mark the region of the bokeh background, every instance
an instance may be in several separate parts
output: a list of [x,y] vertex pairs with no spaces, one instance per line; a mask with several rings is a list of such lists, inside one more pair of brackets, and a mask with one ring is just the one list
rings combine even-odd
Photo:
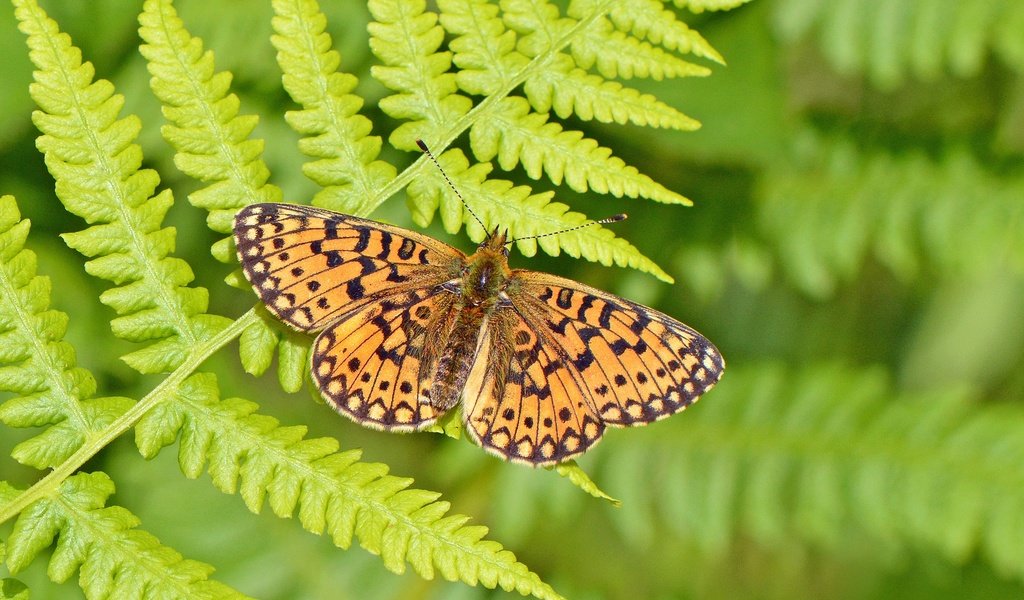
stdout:
[[[561,593],[573,598],[1020,598],[1024,590],[1024,464],[1017,460],[1024,437],[1024,169],[1024,4],[1011,0],[860,2],[852,0],[757,0],[727,12],[681,13],[728,61],[705,79],[629,82],[703,122],[702,130],[689,133],[569,121],[666,186],[695,200],[692,209],[557,190],[561,200],[593,217],[629,212],[616,230],[674,276],[670,286],[645,275],[560,257],[511,258],[513,265],[559,273],[657,307],[699,329],[719,346],[729,365],[721,385],[687,413],[643,429],[614,431],[580,463],[606,492],[624,501],[620,509],[585,495],[553,473],[504,464],[469,444],[435,435],[387,435],[360,429],[304,394],[285,395],[269,375],[257,380],[242,373],[234,346],[212,360],[226,394],[249,398],[286,424],[308,424],[312,435],[330,435],[452,502],[454,511],[470,515]],[[180,475],[172,448],[146,463],[129,440],[120,440],[87,466],[111,473],[119,492],[110,500],[141,516],[142,527],[187,556],[213,564],[218,579],[259,598],[480,598],[512,595],[389,572],[363,549],[340,550],[291,521],[249,514],[238,497],[218,493],[205,477],[191,481]],[[57,234],[84,227],[61,209],[33,137],[27,51],[8,8],[0,11],[0,192],[14,194],[33,227],[30,245],[54,285],[53,304],[72,318],[67,337],[105,395],[143,396],[159,378],[139,376],[116,358],[132,348],[109,333],[110,310],[95,300],[105,285],[83,273],[81,257],[64,246]],[[187,260],[212,297],[211,312],[236,317],[252,306],[253,297],[222,283],[230,268],[211,259],[204,213],[185,201],[197,184],[179,175],[158,130],[162,122],[137,45],[137,3],[120,0],[61,1],[43,4],[144,124],[140,140],[148,162],[176,194],[170,222],[179,229],[177,255]],[[282,114],[293,106],[282,90],[271,44],[269,1],[181,0],[176,5],[189,30],[216,52],[218,69],[232,71],[243,112],[260,115],[259,136],[268,140],[265,158],[288,201],[302,202],[315,192]],[[377,135],[396,125],[375,108],[385,91],[369,77],[368,12],[361,2],[322,2],[344,69],[356,75]],[[77,586],[46,583],[44,560],[19,577],[45,598],[80,597]],[[403,201],[395,197],[373,216],[411,226]],[[29,486],[39,474],[5,459],[3,479]],[[0,428],[0,451],[33,433]],[[428,232],[468,251],[473,245],[463,236],[448,236],[436,225]],[[391,151],[384,158],[403,166],[415,157]],[[549,189],[513,171],[501,177]]]

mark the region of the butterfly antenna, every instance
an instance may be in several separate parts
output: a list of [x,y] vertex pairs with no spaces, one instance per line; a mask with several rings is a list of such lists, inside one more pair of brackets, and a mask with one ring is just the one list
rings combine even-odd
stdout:
[[561,234],[574,231],[596,225],[605,224],[623,221],[628,218],[626,214],[621,213],[598,220],[590,221],[574,227],[537,235],[533,235],[520,238],[514,238],[506,243],[511,244],[518,241],[530,239],[537,239]]
[[417,139],[416,143],[421,150],[428,156],[438,169],[449,186],[467,210],[481,227],[489,239],[490,233],[481,220],[464,199],[454,184],[445,172],[433,154],[421,139]]

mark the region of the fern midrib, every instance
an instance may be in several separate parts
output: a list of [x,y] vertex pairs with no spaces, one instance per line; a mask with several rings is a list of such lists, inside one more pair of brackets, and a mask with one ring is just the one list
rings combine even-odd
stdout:
[[[506,97],[536,71],[541,71],[551,63],[563,48],[569,45],[578,34],[607,13],[615,0],[605,0],[599,4],[588,18],[580,20],[546,50],[533,58],[509,78],[499,90],[484,99],[463,116],[452,123],[445,132],[437,136],[438,155],[467,129],[493,111],[493,107]],[[367,202],[371,213],[381,204],[409,184],[415,177],[422,176],[422,171],[431,166],[427,156],[420,156],[416,161],[402,172]]]
[[59,487],[66,479],[100,451],[129,429],[156,405],[172,397],[182,382],[193,373],[211,355],[239,335],[248,327],[256,323],[258,319],[253,308],[219,332],[209,337],[191,351],[180,365],[134,406],[86,441],[77,451],[10,503],[0,507],[0,525],[20,513],[29,505],[43,497],[56,495]]
[[[63,376],[64,372],[54,361],[48,345],[59,341],[45,341],[33,334],[34,314],[24,306],[7,272],[6,264],[0,270],[0,284],[7,299],[5,304],[12,308],[19,324],[19,333],[30,341],[33,350],[31,355],[43,368],[48,392],[56,394],[63,399],[62,406],[67,408],[65,415],[73,424],[75,430],[85,434],[92,431],[80,403],[80,399],[76,397],[70,384]],[[33,279],[39,276],[33,274]]]
[[[194,345],[197,339],[187,315],[183,313],[175,295],[164,286],[156,282],[162,281],[150,260],[152,254],[146,252],[147,247],[139,237],[138,232],[130,218],[130,212],[127,207],[123,183],[108,158],[97,136],[97,132],[88,119],[90,111],[86,109],[81,96],[81,90],[77,88],[69,74],[60,46],[52,36],[41,33],[46,31],[45,23],[40,22],[39,10],[31,10],[30,14],[35,22],[36,32],[31,35],[44,41],[50,51],[52,64],[62,80],[70,99],[73,113],[89,144],[91,153],[102,179],[107,183],[108,192],[116,204],[116,209],[129,234],[131,253],[137,265],[141,264],[144,273],[148,276],[145,280],[148,288],[155,288],[156,304],[165,309],[177,324],[178,333],[186,338],[188,345]],[[86,89],[97,84],[92,81]],[[83,62],[78,68],[85,68]]]

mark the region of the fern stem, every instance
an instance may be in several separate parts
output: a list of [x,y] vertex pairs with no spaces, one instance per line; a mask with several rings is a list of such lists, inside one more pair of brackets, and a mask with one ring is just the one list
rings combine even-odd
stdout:
[[[504,82],[503,86],[474,106],[471,110],[451,124],[447,131],[437,136],[434,144],[434,151],[439,155],[460,135],[481,119],[485,117],[492,107],[503,100],[526,80],[535,69],[555,59],[563,48],[569,45],[576,36],[610,11],[614,0],[606,0],[595,8],[592,14],[586,18],[580,20],[561,37],[553,42],[550,47],[532,59]],[[422,176],[421,171],[429,166],[429,159],[425,156],[421,156],[414,163],[404,170],[367,202],[370,213],[398,191],[405,188],[414,179]]]
[[16,515],[38,499],[56,494],[60,485],[72,474],[111,442],[136,424],[139,419],[158,404],[173,396],[181,383],[215,352],[241,334],[245,329],[258,321],[255,309],[251,309],[228,326],[198,346],[185,361],[133,407],[85,442],[78,450],[52,471],[12,501],[0,508],[0,525]]

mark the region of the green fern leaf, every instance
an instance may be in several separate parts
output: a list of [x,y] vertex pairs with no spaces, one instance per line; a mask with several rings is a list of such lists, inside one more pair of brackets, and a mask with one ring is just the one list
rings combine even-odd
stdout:
[[716,11],[729,10],[750,2],[752,0],[673,0],[674,4],[682,8],[686,8],[695,13],[700,13],[706,10],[711,11]]
[[[574,114],[581,119],[675,128],[680,129],[694,129],[700,126],[697,122],[651,96],[576,69],[570,56],[559,55],[548,65],[534,67],[525,82],[524,91],[536,111],[545,112],[553,108],[557,115],[564,118]],[[447,30],[459,35],[450,45],[455,52],[454,61],[460,68],[457,80],[460,87],[470,93],[486,95],[500,90],[521,69],[530,61],[515,49],[515,32],[506,29],[498,16],[498,7],[483,0],[449,0],[438,4],[442,11],[441,22]]]
[[[612,5],[608,17],[617,29],[668,49],[682,53],[691,53],[698,57],[710,59],[720,64],[725,64],[723,57],[697,32],[678,19],[672,11],[665,9],[664,3],[658,0],[623,0]],[[584,17],[598,0],[573,0],[567,13],[574,18]]]
[[106,500],[115,491],[112,481],[103,473],[79,473],[61,483],[59,494],[36,501],[20,514],[8,539],[7,564],[13,574],[21,570],[58,536],[58,541],[49,565],[48,574],[55,581],[62,583],[80,571],[79,581],[86,596],[93,598],[161,597],[174,598],[242,598],[246,597],[219,582],[207,580],[213,568],[203,563],[185,559],[149,534],[136,528],[139,519],[121,507],[105,507]]
[[371,50],[385,65],[372,67],[372,75],[396,94],[381,99],[378,106],[390,116],[406,121],[391,134],[389,141],[396,149],[415,150],[417,139],[423,139],[430,145],[436,146],[434,132],[450,126],[469,111],[473,104],[469,99],[456,93],[457,87],[454,74],[448,72],[451,65],[451,53],[437,51],[444,39],[444,31],[437,23],[437,14],[425,12],[425,0],[372,0],[367,4],[375,20],[369,25]]
[[207,316],[201,323],[199,318],[207,309],[206,290],[186,287],[194,278],[190,268],[181,260],[167,257],[173,245],[174,229],[159,227],[173,200],[167,191],[153,196],[158,180],[154,171],[138,169],[142,159],[140,148],[132,142],[140,127],[137,118],[116,119],[124,101],[105,80],[93,82],[93,67],[81,61],[79,51],[34,2],[18,0],[16,13],[20,29],[27,35],[31,58],[36,67],[31,94],[42,110],[33,114],[33,121],[42,133],[37,143],[55,180],[58,197],[69,211],[97,225],[79,233],[63,235],[67,244],[92,259],[86,266],[88,272],[118,284],[135,283],[131,288],[100,297],[122,316],[115,322],[118,334],[135,341],[160,339],[163,352],[133,353],[122,358],[132,367],[144,373],[170,371],[200,342],[227,324],[226,318]]
[[556,465],[553,469],[559,474],[567,479],[573,484],[592,496],[607,501],[616,507],[621,507],[622,503],[601,490],[597,485],[575,461],[570,461]]
[[20,462],[41,469],[53,467],[69,457],[90,437],[133,405],[129,398],[90,398],[96,392],[96,382],[89,372],[75,365],[75,351],[62,339],[67,327],[67,315],[50,309],[50,284],[47,278],[36,275],[36,256],[23,247],[29,231],[29,222],[21,219],[13,196],[0,197],[0,365],[0,389],[18,394],[0,405],[0,422],[12,427],[48,427],[45,431],[16,445],[11,455]]
[[572,45],[572,53],[578,64],[586,70],[593,66],[603,77],[629,79],[636,77],[645,78],[649,77],[658,80],[668,78],[709,75],[711,71],[706,67],[688,62],[671,53],[646,42],[630,36],[623,32],[615,30],[611,22],[603,19],[594,22]]
[[619,82],[608,81],[572,66],[572,60],[566,56],[559,56],[550,68],[530,77],[524,85],[524,92],[534,108],[541,113],[552,109],[558,117],[567,118],[574,115],[583,120],[596,120],[602,122],[687,130],[695,130],[700,127],[700,123],[650,95],[622,86]]
[[331,48],[331,38],[325,31],[326,19],[313,0],[277,0],[274,4],[276,16],[273,21],[276,34],[272,38],[283,75],[284,88],[304,110],[287,112],[286,118],[292,127],[307,137],[300,141],[299,149],[306,155],[318,159],[304,166],[304,174],[324,187],[313,199],[314,204],[352,214],[367,216],[376,206],[374,199],[376,193],[394,179],[397,170],[391,165],[378,159],[382,143],[379,137],[368,135],[373,124],[358,112],[364,101],[351,93],[358,81],[354,76],[336,72],[341,56]]
[[219,400],[214,376],[199,373],[186,380],[177,391],[176,401],[159,403],[136,426],[136,440],[143,455],[150,457],[180,434],[179,463],[188,477],[200,476],[204,464],[217,488],[230,494],[238,490],[249,509],[257,513],[266,503],[277,516],[287,517],[297,513],[304,528],[315,533],[328,532],[337,546],[347,549],[355,538],[369,551],[379,555],[390,570],[401,573],[409,563],[420,576],[430,579],[438,572],[447,579],[513,590],[543,598],[560,597],[496,542],[481,540],[487,528],[465,525],[466,516],[446,516],[449,503],[439,502],[437,493],[407,488],[412,480],[388,475],[386,466],[359,462],[359,451],[338,452],[338,443],[330,438],[305,439],[305,427],[281,427],[276,420],[256,413],[256,404],[237,398]]
[[558,123],[549,122],[546,116],[531,112],[527,100],[516,97],[508,97],[495,104],[490,118],[477,122],[471,131],[470,139],[474,154],[480,161],[488,161],[496,157],[503,170],[510,170],[520,163],[531,178],[538,179],[545,173],[556,185],[563,182],[576,192],[585,192],[591,189],[599,193],[609,193],[617,197],[645,197],[661,202],[691,205],[689,200],[657,183],[620,159],[611,155],[611,151],[576,131],[565,131]]
[[498,16],[499,6],[484,0],[441,0],[438,5],[441,12],[440,21],[446,30],[459,36],[451,42],[450,47],[454,53],[453,60],[458,67],[457,82],[460,88],[471,94],[484,95],[494,94],[509,86],[516,76],[517,72],[525,67],[529,61],[525,56],[516,50],[516,33],[506,28]]
[[[282,196],[280,189],[268,183],[269,171],[262,160],[263,141],[248,139],[257,123],[256,116],[238,116],[239,100],[234,94],[229,94],[230,74],[215,72],[213,52],[203,52],[202,42],[187,32],[169,0],[147,0],[139,17],[140,35],[145,42],[140,48],[151,76],[151,89],[163,105],[163,114],[170,123],[162,128],[163,137],[177,150],[174,162],[182,172],[210,185],[191,194],[188,199],[195,206],[209,210],[208,225],[215,232],[228,234],[231,230],[234,213],[244,205],[259,202],[279,202]],[[234,260],[234,252],[226,238],[215,245],[213,255],[223,262]]]

